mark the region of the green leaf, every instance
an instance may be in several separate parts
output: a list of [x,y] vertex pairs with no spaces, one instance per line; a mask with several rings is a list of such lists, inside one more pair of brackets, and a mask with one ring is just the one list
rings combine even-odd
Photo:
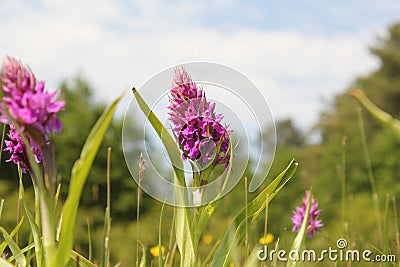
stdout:
[[[271,201],[280,191],[293,176],[297,168],[298,163],[292,160],[285,170],[280,173],[260,194],[247,205],[248,218],[250,223],[253,223],[265,208],[267,196],[268,194],[268,201]],[[233,247],[243,239],[245,232],[246,209],[243,209],[235,218],[228,228],[225,234],[220,246],[214,256],[211,266],[216,267],[226,266],[229,264],[229,260],[232,247]],[[233,240],[230,240],[230,233],[233,232],[234,236]]]
[[[188,206],[188,198],[184,173],[183,170],[183,164],[180,152],[174,140],[167,130],[149,107],[135,88],[133,88],[132,91],[139,106],[146,117],[149,121],[159,137],[163,144],[171,161],[174,172],[174,178],[175,190],[174,195],[175,199],[175,203],[181,206]],[[176,238],[181,257],[181,266],[195,266],[195,252],[193,240],[193,228],[192,221],[188,218],[191,218],[191,213],[189,208],[186,208],[175,206],[176,215],[175,220]]]
[[168,155],[170,159],[179,183],[178,186],[186,187],[185,177],[183,170],[183,164],[180,152],[174,140],[167,130],[160,121],[157,117],[151,110],[147,104],[136,89],[134,87],[132,90],[138,104],[144,114],[149,121],[159,137],[166,149]]
[[19,248],[15,242],[3,227],[0,227],[0,231],[5,241],[9,247],[15,258],[16,262],[17,262],[19,267],[25,267],[27,262],[25,257],[23,253],[20,248]]
[[140,262],[139,267],[145,267],[146,265],[146,254],[145,247],[138,239],[137,242],[141,245],[142,249],[142,256]]
[[12,265],[12,264],[8,262],[4,259],[0,257],[0,267],[14,267],[14,265]]
[[[22,253],[24,254],[28,252],[33,248],[34,248],[34,244],[32,244],[34,243],[30,244],[22,249],[21,250]],[[12,254],[8,259],[9,262],[11,262],[15,260],[15,258]],[[26,256],[27,259],[30,259],[28,258],[30,257]],[[28,266],[30,266],[29,263]]]
[[[19,230],[21,227],[23,223],[24,219],[24,217],[22,217],[20,221],[12,231],[9,235],[11,239],[12,238],[13,238]],[[3,253],[8,244],[5,240],[0,246],[0,256]]]
[[22,176],[20,176],[20,182],[19,197],[21,198],[23,206],[29,222],[30,226],[30,228],[33,238],[35,250],[35,254],[37,266],[42,266],[42,260],[43,252],[42,254],[43,246],[41,236],[40,227],[36,224],[34,215],[32,213],[29,209],[28,205],[25,198],[24,189],[22,181]]
[[[211,201],[213,202],[207,204],[206,206],[200,207],[200,214],[197,220],[195,229],[194,234],[194,240],[196,245],[198,244],[202,233],[207,224],[207,223],[217,207],[220,201],[221,195],[224,193],[225,187],[229,179],[231,173],[232,167],[232,160],[231,160],[228,167],[226,177],[224,183],[224,184],[221,189],[221,191],[215,199],[215,201]],[[229,137],[229,143],[230,159],[233,159],[233,157],[232,140]]]
[[79,158],[75,163],[72,169],[70,182],[68,196],[64,205],[61,219],[60,228],[59,245],[54,259],[51,266],[55,267],[64,266],[67,264],[73,245],[75,229],[76,217],[83,188],[92,165],[105,134],[111,122],[117,106],[123,95],[121,95],[105,110],[92,129],[83,147]]
[[72,249],[70,256],[69,265],[67,266],[74,266],[73,263],[80,267],[98,267],[93,263],[91,262],[87,259],[78,253],[73,250]]
[[[303,219],[302,224],[293,242],[291,247],[291,251],[297,251],[297,255],[300,255],[300,250],[306,235],[306,231],[309,223],[309,219],[310,211],[312,200],[312,188],[310,191],[306,209],[305,216]],[[290,256],[287,265],[287,267],[292,267],[297,266],[300,261],[294,261]]]
[[378,107],[366,96],[362,90],[356,89],[350,89],[348,93],[352,96],[356,98],[367,110],[371,115],[372,115],[379,121],[390,128],[400,137],[400,120],[395,119],[388,113],[384,111]]
[[54,212],[56,212],[59,199],[59,198],[61,191],[61,183],[59,183],[56,190],[54,198]]

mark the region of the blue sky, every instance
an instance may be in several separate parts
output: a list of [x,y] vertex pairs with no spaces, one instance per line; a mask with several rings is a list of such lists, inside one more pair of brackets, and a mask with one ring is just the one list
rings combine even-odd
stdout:
[[11,54],[28,63],[40,79],[47,81],[47,88],[54,89],[60,80],[71,77],[81,71],[95,89],[96,99],[108,101],[116,96],[126,86],[139,86],[156,73],[168,67],[189,61],[210,61],[228,65],[244,73],[256,84],[268,99],[275,118],[293,117],[298,125],[304,129],[311,127],[318,119],[318,114],[336,94],[344,91],[358,75],[366,75],[378,66],[379,62],[368,53],[368,47],[376,44],[378,36],[384,37],[387,27],[400,19],[400,2],[387,0],[355,1],[188,1],[73,0],[67,1],[58,0],[0,1],[0,51],[2,55]]

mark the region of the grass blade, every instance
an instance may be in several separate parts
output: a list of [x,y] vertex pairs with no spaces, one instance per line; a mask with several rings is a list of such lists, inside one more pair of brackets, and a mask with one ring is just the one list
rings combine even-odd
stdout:
[[83,267],[97,267],[97,266],[81,255],[73,250],[72,249],[70,256],[69,265],[67,266],[73,265],[71,266],[75,266],[70,263],[75,263],[76,266]]
[[[16,226],[9,235],[11,239],[12,238],[13,238],[18,232],[22,225],[24,220],[24,217],[22,217],[18,224]],[[3,253],[8,244],[5,240],[0,246],[0,256]]]
[[80,199],[85,182],[102,141],[107,130],[111,122],[117,106],[123,95],[121,95],[105,110],[92,129],[83,147],[79,158],[75,163],[72,169],[68,196],[63,207],[62,218],[60,226],[60,231],[59,246],[57,250],[56,256],[51,266],[55,267],[64,266],[68,263],[69,257],[72,250],[74,237],[76,216]]
[[[22,253],[26,253],[29,252],[33,247],[34,249],[34,245],[33,243],[27,246],[22,249],[21,250]],[[8,259],[9,262],[11,262],[16,259],[14,257],[12,254]],[[28,259],[29,259],[29,257],[25,257]]]
[[[278,266],[278,258],[275,254],[275,258],[274,256],[272,263],[272,266]],[[275,245],[275,251],[279,251],[279,243],[280,239],[278,238]]]
[[16,262],[17,262],[19,267],[25,267],[27,262],[25,257],[23,253],[12,238],[3,227],[0,227],[0,231],[5,241],[9,247],[15,258]]
[[91,261],[92,261],[92,244],[91,231],[90,224],[89,220],[87,220],[87,224],[88,236],[88,260]]
[[203,263],[202,266],[203,267],[209,266],[209,264],[208,264],[218,247],[220,243],[220,240],[218,240],[213,246],[211,250],[210,250]]
[[59,183],[56,190],[54,198],[54,213],[56,213],[56,211],[58,203],[61,190],[61,183]]
[[141,245],[142,249],[142,255],[139,265],[139,267],[146,267],[146,254],[145,247],[140,241],[136,241]]
[[[390,249],[389,245],[390,241],[389,236],[389,203],[390,201],[389,194],[387,194],[386,197],[385,207],[384,214],[383,236],[383,250],[385,254],[383,255],[389,255],[390,253]],[[391,263],[387,262],[383,265],[389,267]]]
[[110,175],[111,153],[111,149],[109,146],[107,156],[107,173],[106,175],[107,189],[106,193],[107,199],[104,222],[103,239],[104,245],[103,243],[102,249],[100,265],[102,267],[108,267],[109,265],[110,251],[110,244],[109,240],[111,229],[111,196]]
[[383,243],[383,230],[381,217],[381,213],[379,205],[378,190],[377,191],[376,180],[373,171],[371,158],[369,152],[367,140],[365,130],[361,107],[358,110],[358,116],[359,128],[361,136],[361,142],[363,153],[365,163],[370,184],[371,189],[371,193],[374,206],[375,216],[377,228],[377,234],[379,243],[382,247]]
[[[266,199],[268,194],[268,199],[270,202],[293,176],[297,168],[298,163],[292,160],[284,171],[283,171],[254,199],[247,205],[248,218],[250,223],[254,222],[266,207]],[[220,246],[214,256],[211,266],[215,267],[228,266],[230,255],[232,247],[233,247],[242,240],[245,234],[245,229],[246,209],[243,209],[236,217],[232,223],[231,223],[226,232]],[[234,234],[233,242],[230,242],[230,238],[229,236],[232,231]]]
[[37,266],[42,266],[43,254],[43,249],[41,237],[41,232],[39,226],[36,224],[34,215],[30,211],[27,203],[25,197],[24,189],[22,181],[22,176],[20,176],[20,190],[19,194],[21,199],[22,199],[22,204],[28,219],[30,225],[30,229],[32,234],[33,240],[35,247],[35,255]]

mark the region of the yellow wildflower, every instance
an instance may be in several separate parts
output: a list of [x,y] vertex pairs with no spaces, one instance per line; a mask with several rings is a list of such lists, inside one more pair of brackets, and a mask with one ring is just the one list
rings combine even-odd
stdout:
[[208,245],[209,244],[213,241],[213,239],[212,235],[208,234],[207,234],[203,236],[202,237],[202,241],[203,243]]
[[272,234],[268,233],[267,234],[259,239],[259,243],[262,245],[267,245],[271,243],[273,241],[274,237]]
[[[155,257],[159,257],[159,246],[157,245],[158,246],[154,246],[150,248],[150,253]],[[161,251],[163,255],[165,251],[165,247],[163,246],[161,246]]]

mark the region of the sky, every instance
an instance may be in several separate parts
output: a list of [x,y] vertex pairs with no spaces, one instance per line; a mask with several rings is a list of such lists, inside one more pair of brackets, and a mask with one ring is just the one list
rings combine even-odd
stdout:
[[400,4],[397,0],[309,1],[304,0],[262,1],[229,1],[225,0],[209,1],[105,0],[24,0],[4,1],[0,2],[0,52],[2,57],[7,54],[15,56],[29,65],[40,80],[45,80],[47,89],[55,89],[61,80],[73,77],[79,73],[93,86],[95,99],[110,102],[127,86],[139,87],[155,74],[169,67],[187,62],[200,61],[214,62],[232,67],[247,76],[262,92],[268,101],[275,119],[294,118],[296,125],[307,130],[318,121],[320,111],[328,109],[335,95],[344,92],[357,76],[366,75],[378,67],[380,63],[369,52],[369,47],[377,45],[379,38],[384,38],[387,28],[392,24],[400,20]]

